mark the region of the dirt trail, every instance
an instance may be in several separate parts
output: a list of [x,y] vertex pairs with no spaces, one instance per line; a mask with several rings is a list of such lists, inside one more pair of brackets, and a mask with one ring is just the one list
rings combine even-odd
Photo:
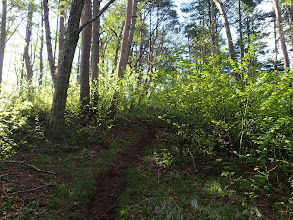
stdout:
[[97,180],[98,187],[97,192],[88,208],[84,214],[84,219],[91,220],[109,220],[116,219],[118,214],[116,209],[117,205],[117,199],[120,193],[125,186],[125,173],[128,167],[137,163],[139,158],[142,154],[143,147],[149,144],[154,140],[156,132],[154,128],[144,123],[142,125],[143,131],[138,140],[136,144],[126,152],[122,154],[118,155],[113,164],[111,171],[100,179]]

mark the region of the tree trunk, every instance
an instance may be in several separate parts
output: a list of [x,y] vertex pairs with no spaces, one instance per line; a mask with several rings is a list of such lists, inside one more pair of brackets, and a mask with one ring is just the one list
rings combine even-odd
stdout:
[[127,55],[127,61],[130,55],[131,45],[133,41],[134,34],[136,25],[137,12],[138,0],[134,0],[133,5],[132,15],[131,24],[129,38],[128,50]]
[[56,70],[55,61],[53,55],[51,37],[50,26],[49,19],[49,15],[48,0],[43,0],[44,14],[45,27],[46,35],[46,43],[47,49],[48,59],[51,75],[54,84],[56,82],[56,78],[57,78],[56,74]]
[[[92,81],[97,80],[98,80],[99,76],[99,63],[100,53],[99,49],[100,35],[100,20],[99,18],[94,22],[93,23],[93,31],[92,36],[93,40],[92,45],[92,50],[91,65],[92,77]],[[100,0],[93,0],[93,17],[94,17],[99,13],[100,9]]]
[[278,0],[274,0],[274,4],[275,8],[276,18],[278,26],[280,39],[281,43],[282,51],[283,51],[284,61],[285,69],[288,70],[289,66],[290,68],[288,53],[285,40],[285,36],[284,35],[282,21],[281,14],[278,2]]
[[[82,47],[81,51],[80,82],[80,100],[82,104],[82,108],[89,104],[90,97],[89,76],[90,56],[91,42],[92,30],[92,26],[93,25],[89,24],[82,31]],[[84,9],[83,20],[86,21],[90,20],[92,17],[92,9],[91,0],[85,0]]]
[[79,24],[82,11],[84,4],[84,0],[74,0],[71,7],[67,30],[65,40],[64,50],[61,56],[60,61],[60,65],[58,68],[58,72],[53,100],[52,107],[46,130],[46,135],[52,140],[60,140],[64,131],[65,122],[64,119],[64,114],[66,102],[67,93],[72,65],[76,47],[78,42],[79,36]]
[[289,18],[289,25],[291,34],[290,38],[291,36],[291,42],[293,47],[293,6],[288,6]]
[[44,31],[43,33],[44,22],[43,13],[41,16],[41,38],[40,42],[41,40],[40,44],[41,42],[40,49],[40,58],[39,69],[40,73],[39,78],[39,85],[40,87],[43,83],[43,54],[44,38]]
[[133,7],[133,0],[128,0],[127,3],[127,11],[125,23],[123,39],[120,58],[118,70],[118,76],[119,78],[123,78],[124,73],[126,69],[128,59],[129,45],[130,44],[129,40],[131,24]]
[[279,68],[277,67],[278,61],[278,47],[277,32],[277,27],[276,20],[276,16],[273,16],[274,28],[274,41],[275,47],[274,51],[275,55],[274,60],[274,70],[276,70]]
[[210,17],[211,33],[211,41],[212,45],[211,48],[211,52],[212,56],[216,55],[217,53],[216,41],[215,22],[215,2],[214,4],[213,0],[210,0]]
[[238,0],[238,5],[239,21],[239,30],[240,40],[239,44],[240,48],[240,53],[242,59],[244,56],[244,49],[243,40],[242,25],[242,20],[241,5],[241,0]]
[[29,5],[29,9],[27,17],[26,37],[25,40],[24,57],[25,64],[27,73],[27,80],[30,85],[32,82],[33,72],[32,68],[31,63],[29,52],[29,47],[31,39],[32,31],[32,23],[33,13],[31,9],[31,2]]
[[[236,58],[236,56],[234,46],[232,39],[232,37],[230,27],[226,13],[223,5],[221,1],[222,0],[213,0],[217,6],[221,14],[223,20],[226,33],[227,37],[229,52],[230,58],[235,61],[237,61]],[[234,76],[237,81],[240,77],[238,73],[234,72]]]
[[2,79],[3,73],[3,68],[4,56],[6,40],[6,20],[7,14],[7,0],[2,0],[2,10],[1,27],[0,45],[0,94],[1,92]]
[[[58,68],[58,72],[55,89],[51,111],[46,129],[46,135],[49,139],[54,140],[60,140],[65,129],[65,121],[64,116],[66,101],[67,93],[71,71],[73,61],[75,52],[79,37],[80,31],[86,26],[82,25],[80,28],[79,26],[82,10],[84,6],[85,0],[73,0],[70,12],[67,29],[65,37],[64,49],[60,59],[60,65]],[[116,0],[110,0],[108,4],[104,6],[104,7],[97,16],[101,16],[101,14]]]
[[65,5],[64,7],[65,2],[64,0],[60,0],[59,5],[60,9],[58,10],[60,10],[60,14],[59,29],[59,46],[58,51],[59,49],[58,67],[60,64],[60,56],[62,53],[64,48],[64,44],[65,28]]
[[121,27],[119,35],[117,37],[117,45],[115,50],[115,54],[112,73],[113,75],[114,73],[117,69],[117,65],[119,56],[119,50],[121,47],[121,42],[123,31],[125,21],[123,21]]

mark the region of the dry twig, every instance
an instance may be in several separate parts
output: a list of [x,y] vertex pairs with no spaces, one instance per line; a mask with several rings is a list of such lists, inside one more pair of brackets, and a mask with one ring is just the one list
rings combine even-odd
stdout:
[[3,162],[6,163],[13,163],[26,166],[27,167],[33,168],[34,169],[38,171],[39,172],[46,173],[54,175],[58,174],[55,172],[42,170],[35,166],[24,162],[23,161],[7,160]]

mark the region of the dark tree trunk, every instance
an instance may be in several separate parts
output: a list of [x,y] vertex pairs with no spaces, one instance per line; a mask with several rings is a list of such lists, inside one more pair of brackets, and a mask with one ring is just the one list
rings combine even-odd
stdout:
[[59,140],[62,138],[62,134],[64,134],[65,127],[64,114],[68,89],[71,70],[74,56],[79,37],[79,24],[82,11],[84,4],[84,0],[74,0],[71,7],[67,30],[65,40],[64,50],[61,56],[60,61],[60,65],[58,69],[58,73],[53,100],[52,107],[46,130],[46,135],[52,140]]
[[6,29],[7,5],[7,0],[2,0],[2,10],[1,27],[0,45],[0,94],[1,92],[2,79],[3,73],[3,69],[4,55],[6,40]]

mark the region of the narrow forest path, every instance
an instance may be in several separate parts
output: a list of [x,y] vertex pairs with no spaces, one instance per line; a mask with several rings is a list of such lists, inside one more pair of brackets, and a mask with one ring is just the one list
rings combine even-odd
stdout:
[[111,169],[105,176],[99,177],[96,181],[97,187],[97,191],[87,209],[84,214],[84,219],[91,220],[107,220],[116,219],[118,214],[116,209],[117,207],[117,200],[121,191],[122,191],[125,186],[125,174],[127,169],[131,166],[135,165],[138,161],[142,154],[144,147],[150,144],[155,140],[156,134],[156,129],[146,122],[142,122],[140,127],[136,127],[136,129],[141,129],[142,131],[137,140],[134,146],[129,147],[124,153],[118,154],[112,165]]

